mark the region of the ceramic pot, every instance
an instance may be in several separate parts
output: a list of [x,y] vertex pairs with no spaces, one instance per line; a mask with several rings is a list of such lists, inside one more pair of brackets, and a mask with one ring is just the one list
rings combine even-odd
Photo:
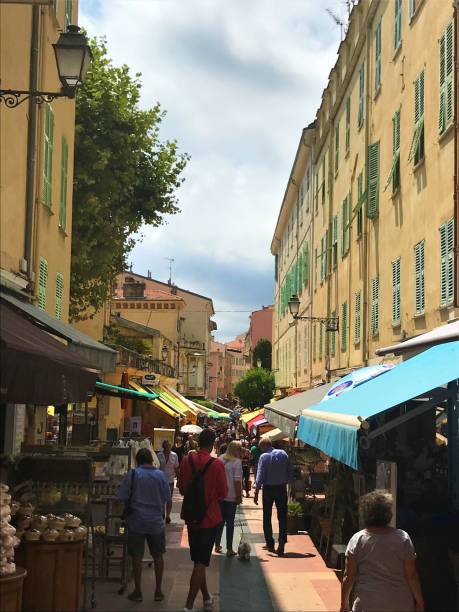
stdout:
[[47,542],[53,542],[57,540],[59,536],[59,531],[58,531],[54,529],[47,529],[43,532],[42,537],[42,539]]
[[24,537],[26,541],[37,541],[39,540],[41,536],[41,532],[38,530],[34,529],[30,529],[26,531],[25,530]]

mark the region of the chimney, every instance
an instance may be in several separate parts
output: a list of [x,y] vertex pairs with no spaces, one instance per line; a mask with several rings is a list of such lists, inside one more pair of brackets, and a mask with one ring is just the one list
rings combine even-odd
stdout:
[[123,297],[126,299],[144,299],[145,295],[144,295],[146,284],[143,282],[136,281],[131,278],[126,278],[125,281],[126,281],[123,285]]

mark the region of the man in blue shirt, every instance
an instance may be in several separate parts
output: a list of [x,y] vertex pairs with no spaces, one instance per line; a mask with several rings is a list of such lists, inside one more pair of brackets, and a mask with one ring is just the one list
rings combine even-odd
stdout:
[[[267,439],[260,442],[261,454],[258,463],[254,501],[258,506],[259,489],[263,489],[262,499],[263,507],[263,528],[266,544],[265,549],[271,552],[275,552],[281,557],[284,553],[287,537],[287,483],[292,481],[293,476],[287,453],[283,450],[273,448],[271,442]],[[277,551],[275,550],[272,526],[272,508],[274,503],[276,505],[279,527],[279,545]]]
[[129,505],[130,510],[126,520],[128,529],[127,542],[128,551],[132,558],[135,589],[128,597],[131,601],[142,601],[141,579],[142,563],[146,540],[154,562],[156,585],[154,601],[161,601],[165,598],[161,590],[164,565],[163,556],[165,552],[165,528],[163,515],[165,504],[171,500],[171,493],[168,480],[163,471],[154,467],[152,454],[147,448],[141,448],[136,455],[136,462],[138,467],[127,474],[119,490],[118,499],[125,501],[130,500]]

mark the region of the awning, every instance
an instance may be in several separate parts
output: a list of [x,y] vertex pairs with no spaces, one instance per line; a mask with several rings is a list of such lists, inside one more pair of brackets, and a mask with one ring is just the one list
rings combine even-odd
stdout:
[[[164,402],[160,398],[159,393],[154,393],[155,398],[151,398],[152,403],[159,409],[163,412],[175,418],[179,418],[182,416],[180,412]],[[148,388],[135,382],[136,381],[130,381],[129,384],[133,389],[139,392],[144,393],[146,392],[151,394],[148,390]]]
[[265,418],[264,413],[260,413],[260,414],[254,417],[246,423],[249,429],[256,426],[268,422]]
[[70,351],[68,347],[35,325],[17,311],[7,306],[5,302],[0,302],[0,397],[2,402],[17,404],[58,405],[73,402],[85,402],[93,394],[99,371]]
[[265,433],[261,436],[260,440],[265,440],[263,439],[269,440],[273,442],[280,440],[284,440],[289,438],[289,436],[278,428],[275,428]]
[[222,405],[214,401],[210,400],[209,400],[213,406],[214,405],[218,410],[218,412],[231,413],[233,412],[233,410]]
[[185,405],[185,407],[175,400],[176,399],[161,386],[159,387],[153,387],[149,385],[145,385],[146,388],[157,393],[162,402],[177,412],[181,417],[185,417],[191,413],[191,409]]
[[396,354],[400,354],[422,350],[436,344],[459,340],[459,320],[447,324],[439,326],[426,333],[420,335],[400,343],[386,347],[380,348],[375,351],[377,355]]
[[246,424],[252,419],[257,416],[263,413],[265,408],[261,408],[247,413],[242,414],[240,417],[240,421],[241,421]]
[[296,421],[301,414],[302,410],[320,402],[334,383],[329,383],[282,399],[265,405],[265,416],[272,425],[282,430],[291,438],[295,438]]
[[[399,364],[382,376],[373,379],[346,393],[303,411],[298,428],[298,438],[308,444],[321,450],[328,455],[358,470],[358,432],[362,430],[370,439],[397,425],[434,407],[449,394],[443,386],[459,378],[459,341],[437,345]],[[419,400],[417,407],[379,427],[372,418],[416,398]],[[429,392],[430,400],[424,397]]]
[[36,325],[56,336],[63,338],[68,342],[68,350],[73,352],[103,372],[114,372],[116,368],[116,364],[117,352],[101,343],[96,341],[69,325],[61,321],[56,319],[32,304],[22,301],[7,293],[1,292],[0,299],[9,306],[20,312],[24,316],[31,320]]
[[147,392],[143,390],[138,390],[134,388],[128,388],[101,382],[102,381],[96,381],[96,391],[102,395],[107,395],[121,398],[143,400],[147,401],[156,399],[159,394]]

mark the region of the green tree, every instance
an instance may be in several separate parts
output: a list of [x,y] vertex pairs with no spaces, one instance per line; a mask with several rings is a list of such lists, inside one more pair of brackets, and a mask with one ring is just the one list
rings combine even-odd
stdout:
[[235,386],[234,393],[239,399],[243,407],[252,408],[257,408],[262,407],[272,399],[275,386],[275,382],[274,375],[268,370],[261,368],[251,368],[245,375]]
[[78,90],[76,104],[75,149],[70,314],[73,319],[90,316],[99,310],[109,294],[111,284],[116,274],[126,268],[128,254],[142,237],[138,232],[143,224],[157,226],[164,222],[164,215],[179,213],[176,191],[183,181],[182,173],[189,158],[186,154],[179,154],[177,142],[160,141],[159,131],[165,113],[158,104],[146,111],[139,108],[141,82],[139,73],[132,77],[128,66],[116,67],[107,55],[105,39],[92,39],[91,44],[94,58],[83,86]]
[[272,367],[272,345],[269,340],[265,338],[261,338],[257,343],[254,349],[253,354],[252,364],[255,368],[259,359],[261,362],[261,367],[270,371],[271,371]]

